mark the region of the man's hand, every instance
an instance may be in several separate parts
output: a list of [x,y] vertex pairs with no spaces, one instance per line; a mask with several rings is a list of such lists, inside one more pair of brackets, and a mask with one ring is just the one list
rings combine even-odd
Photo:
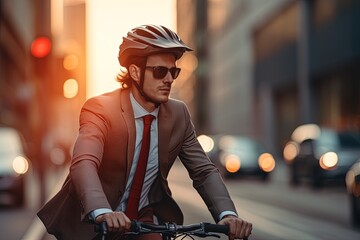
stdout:
[[252,231],[252,224],[235,216],[227,216],[223,218],[218,224],[224,225],[228,225],[229,227],[229,240],[239,239],[243,239],[245,237],[249,237]]
[[95,219],[96,223],[106,222],[107,224],[108,231],[113,232],[124,232],[130,229],[131,227],[131,222],[129,218],[125,215],[125,213],[118,211],[120,212],[113,212],[107,213],[100,215]]

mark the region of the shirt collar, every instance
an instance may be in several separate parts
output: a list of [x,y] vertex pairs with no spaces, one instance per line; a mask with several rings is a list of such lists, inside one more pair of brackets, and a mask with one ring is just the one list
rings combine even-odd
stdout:
[[146,110],[137,102],[132,93],[131,91],[130,93],[130,98],[131,104],[134,112],[134,116],[136,118],[134,119],[141,118],[146,115],[150,114],[154,116],[156,118],[158,117],[159,107],[157,107],[154,111],[150,112],[150,113]]

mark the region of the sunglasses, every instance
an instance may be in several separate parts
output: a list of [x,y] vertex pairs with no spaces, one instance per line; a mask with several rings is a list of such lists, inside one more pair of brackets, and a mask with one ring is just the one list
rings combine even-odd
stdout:
[[176,68],[176,67],[169,68],[162,66],[146,66],[146,69],[151,69],[153,73],[153,77],[157,79],[162,79],[166,76],[169,71],[173,79],[176,79],[178,76],[181,70],[180,68]]

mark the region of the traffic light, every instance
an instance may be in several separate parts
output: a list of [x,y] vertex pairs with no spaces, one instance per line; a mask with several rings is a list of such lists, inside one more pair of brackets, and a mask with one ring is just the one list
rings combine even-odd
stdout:
[[49,77],[50,71],[50,67],[51,67],[49,62],[52,48],[52,44],[51,39],[45,36],[39,36],[32,41],[30,49],[33,61],[33,66],[34,74],[43,81]]
[[51,51],[52,46],[51,41],[48,37],[42,36],[34,39],[31,45],[31,54],[36,58],[43,58],[49,55]]

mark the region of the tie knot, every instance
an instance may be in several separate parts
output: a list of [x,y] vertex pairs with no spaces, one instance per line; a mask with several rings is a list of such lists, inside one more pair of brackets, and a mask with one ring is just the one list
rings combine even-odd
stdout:
[[143,117],[144,125],[151,125],[152,121],[154,118],[154,116],[152,115],[146,115]]

